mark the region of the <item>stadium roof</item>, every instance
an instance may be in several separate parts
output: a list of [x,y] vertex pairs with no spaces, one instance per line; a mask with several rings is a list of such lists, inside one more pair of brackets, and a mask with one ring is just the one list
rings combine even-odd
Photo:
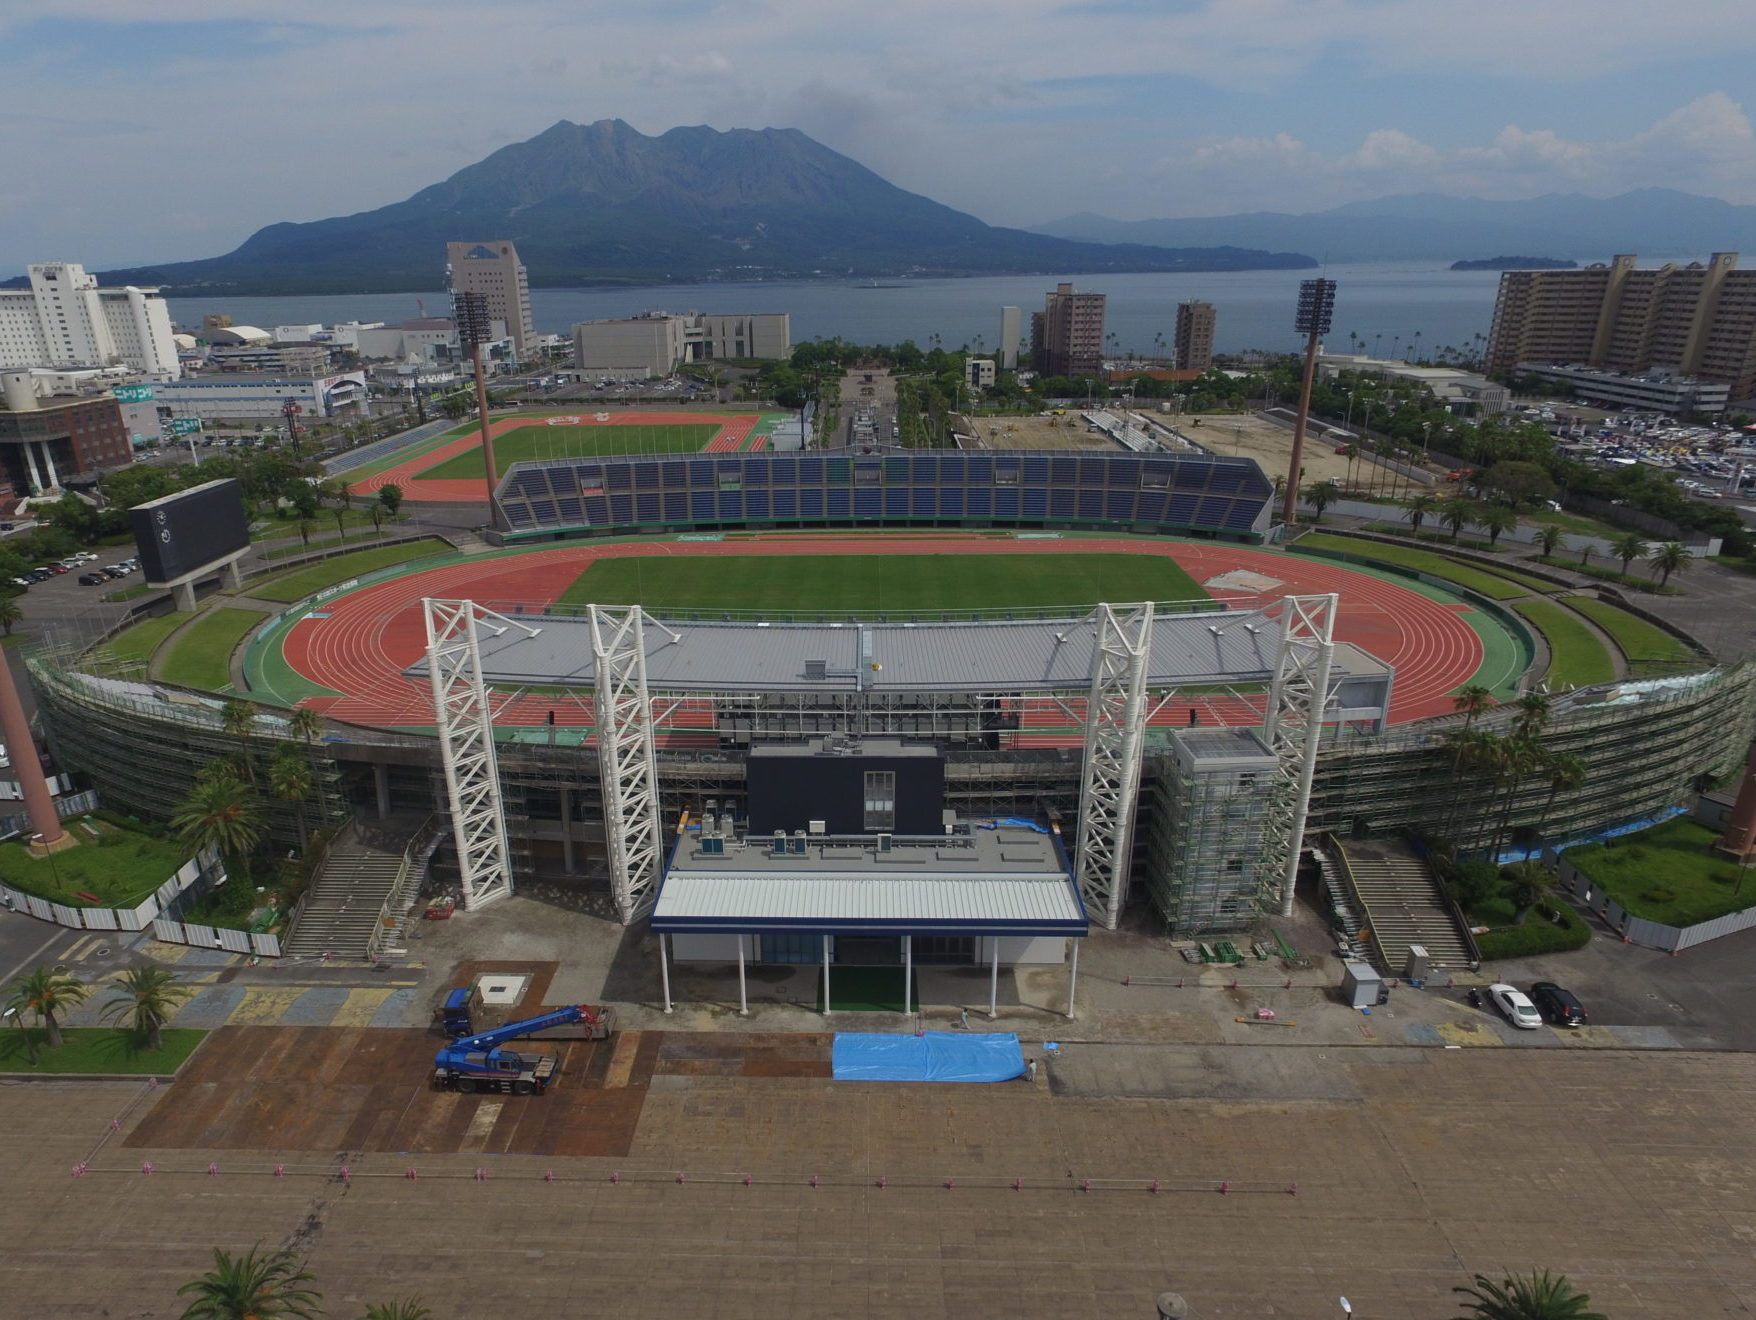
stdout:
[[[1078,691],[1089,687],[1096,631],[1086,618],[918,623],[677,622],[645,627],[647,680],[651,689],[667,691]],[[1229,611],[1216,607],[1196,613],[1155,615],[1147,684],[1160,687],[1266,681],[1273,676],[1281,630],[1278,622],[1261,611]],[[494,685],[592,683],[595,679],[588,621],[578,617],[521,615],[519,620],[539,629],[535,638],[513,627],[481,642],[483,677]],[[427,671],[424,657],[406,672],[419,676]]]

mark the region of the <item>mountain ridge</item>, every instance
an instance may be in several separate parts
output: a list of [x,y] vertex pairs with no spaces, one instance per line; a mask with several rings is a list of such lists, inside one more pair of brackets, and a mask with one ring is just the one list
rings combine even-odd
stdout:
[[446,241],[494,238],[514,241],[535,287],[844,276],[1090,273],[1130,270],[1308,269],[1317,262],[1301,253],[1245,251],[1225,242],[1172,252],[1147,244],[1091,244],[994,226],[902,188],[794,129],[718,129],[685,125],[650,138],[617,118],[583,125],[563,120],[524,142],[512,143],[395,203],[346,216],[266,225],[222,257],[98,272],[106,283],[156,284],[172,293],[288,294],[410,291],[431,288],[441,273]]

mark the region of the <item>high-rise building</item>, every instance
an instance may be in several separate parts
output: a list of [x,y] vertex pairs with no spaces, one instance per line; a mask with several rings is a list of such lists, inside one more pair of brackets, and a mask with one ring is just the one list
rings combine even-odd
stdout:
[[1032,350],[1035,368],[1044,375],[1069,377],[1095,375],[1101,370],[1104,333],[1106,294],[1076,293],[1071,283],[1059,283],[1055,291],[1046,294],[1044,312],[1032,314]]
[[1014,306],[1002,306],[1001,313],[998,350],[996,356],[1000,368],[1014,371],[1017,367],[1022,335],[1022,321],[1021,308]]
[[503,322],[521,361],[534,354],[536,341],[526,270],[520,261],[514,244],[504,239],[481,242],[453,242],[447,244],[447,264],[452,292],[479,293],[485,300],[488,318]]
[[1629,374],[1660,368],[1729,385],[1734,400],[1756,396],[1756,270],[1739,270],[1737,253],[1716,253],[1707,261],[1638,270],[1634,255],[1617,255],[1610,262],[1576,270],[1502,272],[1487,352],[1489,371],[1512,370],[1522,363],[1587,366]]
[[1202,301],[1187,301],[1178,304],[1174,331],[1174,368],[1180,370],[1206,371],[1212,364],[1216,314],[1213,304]]
[[30,265],[28,289],[0,291],[0,368],[88,368],[125,366],[146,374],[176,380],[180,372],[168,309],[155,288],[101,289],[81,265],[57,262]]

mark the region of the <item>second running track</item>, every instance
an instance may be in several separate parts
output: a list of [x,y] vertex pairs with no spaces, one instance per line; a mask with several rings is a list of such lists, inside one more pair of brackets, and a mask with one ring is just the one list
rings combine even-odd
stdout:
[[[720,556],[727,548],[717,543],[655,541],[565,547],[455,563],[374,584],[332,599],[291,625],[280,641],[281,653],[297,680],[279,696],[337,719],[370,726],[425,728],[433,724],[429,688],[402,673],[424,654],[423,597],[468,598],[501,611],[539,611],[559,598],[593,562],[611,557]],[[1484,660],[1483,642],[1463,616],[1468,606],[1434,599],[1389,581],[1319,561],[1219,544],[1143,542],[1138,540],[1008,541],[936,533],[882,538],[796,535],[738,542],[738,555],[1093,553],[1167,554],[1200,583],[1240,568],[1282,584],[1262,594],[1210,588],[1215,600],[1247,608],[1294,594],[1339,594],[1336,640],[1353,643],[1394,669],[1391,723],[1402,723],[1452,712],[1451,692],[1471,680]],[[497,709],[496,725],[507,727],[555,726],[580,730],[592,724],[590,699],[525,693]],[[1216,695],[1176,701],[1156,722],[1185,725],[1192,706],[1201,724],[1258,724],[1260,708],[1245,700]],[[1025,702],[1019,746],[1068,745],[1079,737],[1046,703]],[[717,745],[706,702],[673,718],[667,745]],[[556,679],[589,686],[590,658],[581,655],[579,673]]]

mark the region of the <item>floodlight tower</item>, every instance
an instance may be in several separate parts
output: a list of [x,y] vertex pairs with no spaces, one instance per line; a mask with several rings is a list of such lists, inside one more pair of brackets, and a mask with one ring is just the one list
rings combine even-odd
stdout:
[[1330,331],[1337,282],[1325,279],[1301,281],[1295,325],[1297,331],[1306,335],[1303,375],[1283,505],[1283,525],[1289,529],[1296,524],[1302,453],[1308,418],[1319,340]]
[[486,296],[480,293],[460,290],[453,293],[454,318],[461,346],[470,356],[473,366],[481,445],[485,466],[486,495],[490,527],[498,522],[494,495],[497,472],[490,430],[487,394],[483,361],[483,345],[490,339],[491,331]]

